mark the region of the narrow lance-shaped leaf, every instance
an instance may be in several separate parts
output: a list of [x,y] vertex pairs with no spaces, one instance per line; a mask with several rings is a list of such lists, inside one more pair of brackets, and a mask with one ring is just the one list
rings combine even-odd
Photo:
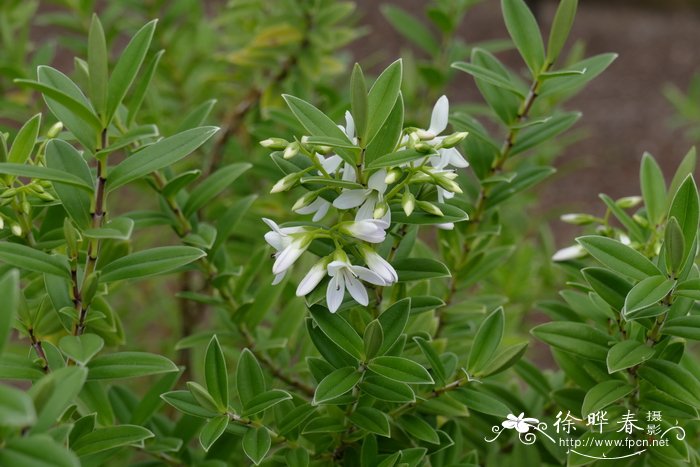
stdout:
[[402,80],[402,61],[399,59],[387,67],[377,79],[371,88],[368,95],[368,119],[366,133],[364,140],[366,144],[370,143],[382,126],[391,112],[394,105],[398,97]]
[[685,243],[683,233],[675,217],[671,217],[667,223],[664,238],[664,248],[667,270],[675,277],[682,267],[685,257]]
[[541,69],[544,62],[545,55],[542,39],[537,22],[533,14],[528,7],[524,0],[502,0],[501,5],[506,26],[511,37],[516,47],[531,71],[533,76],[537,76]]
[[[359,63],[355,63],[351,77],[351,109],[357,135],[365,135],[367,126],[368,114],[368,99],[365,78]],[[362,141],[359,143],[365,148],[366,142]]]
[[6,159],[11,163],[24,164],[30,157],[38,136],[41,123],[41,114],[36,114],[22,126],[14,140]]
[[221,412],[226,412],[228,405],[228,376],[225,358],[217,338],[215,335],[211,340],[207,349],[205,357],[205,378],[208,391],[216,403]]
[[244,349],[241,354],[236,371],[236,383],[239,397],[244,406],[245,406],[258,395],[264,392],[266,388],[264,376],[261,368],[257,360],[253,354],[249,349]]
[[168,272],[195,261],[206,255],[203,251],[194,247],[182,246],[172,246],[170,247],[158,247],[134,253],[115,260],[105,266],[100,277],[101,282],[108,282],[152,276]]
[[658,164],[653,157],[648,153],[644,153],[640,168],[640,181],[642,194],[647,212],[647,216],[651,225],[656,226],[662,221],[665,215],[666,197],[666,186],[663,174]]
[[560,0],[552,25],[550,32],[547,49],[547,54],[546,61],[551,64],[555,62],[564,46],[571,30],[576,12],[578,0]]
[[595,258],[603,264],[615,271],[638,280],[642,280],[649,276],[661,275],[661,271],[649,260],[640,253],[616,240],[605,237],[592,235],[577,238],[577,242],[582,246]]
[[675,217],[683,233],[685,247],[684,258],[690,254],[696,238],[698,229],[698,223],[700,216],[700,207],[698,197],[698,190],[692,175],[688,175],[675,194],[669,211],[668,218]]
[[659,275],[646,278],[641,281],[632,288],[628,294],[625,301],[624,312],[624,317],[632,317],[634,313],[654,304],[662,300],[673,288],[675,281],[666,278],[666,276]]
[[20,292],[19,271],[14,268],[0,277],[0,297],[3,297],[3,310],[0,314],[0,356],[2,355],[5,344],[9,336],[19,305]]
[[[92,176],[89,166],[83,157],[73,146],[62,140],[54,139],[48,142],[45,149],[46,163],[49,168],[77,176],[89,187],[93,186]],[[76,186],[54,181],[54,188],[67,213],[81,229],[86,229],[90,225],[91,219],[90,207],[91,201],[91,192]]]
[[70,277],[70,273],[68,263],[64,256],[50,255],[39,250],[23,245],[14,243],[0,242],[0,261],[4,262],[13,266],[31,271],[55,275],[59,276]]
[[478,330],[473,342],[468,361],[468,369],[470,373],[477,372],[484,368],[484,365],[490,361],[499,346],[504,332],[505,320],[503,308],[500,307],[495,310],[483,321]]
[[108,67],[108,54],[104,32],[102,25],[96,14],[93,14],[90,26],[88,38],[88,61],[90,98],[99,116],[105,121],[105,114],[107,99]]

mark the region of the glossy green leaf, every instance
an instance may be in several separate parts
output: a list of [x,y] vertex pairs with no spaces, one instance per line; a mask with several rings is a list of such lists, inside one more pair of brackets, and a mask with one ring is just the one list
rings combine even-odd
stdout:
[[61,183],[81,188],[89,191],[93,190],[92,184],[75,175],[56,169],[40,166],[33,166],[24,164],[0,163],[0,173],[17,177],[24,177],[33,179],[44,180]]
[[700,383],[692,373],[675,363],[662,360],[650,360],[643,364],[638,371],[639,376],[653,386],[670,396],[680,401],[690,405],[696,408],[700,407]]
[[698,190],[692,175],[689,175],[680,186],[675,194],[668,214],[668,218],[675,217],[683,233],[685,244],[685,252],[684,257],[689,255],[697,236],[698,227],[698,223],[700,216],[700,207],[698,197]]
[[154,76],[161,58],[165,52],[164,50],[160,50],[151,57],[147,63],[140,77],[137,81],[127,105],[128,110],[127,125],[131,127],[139,111],[149,89],[149,86]]
[[323,379],[319,384],[316,389],[314,396],[313,404],[317,405],[333,399],[346,393],[352,389],[362,378],[362,373],[353,367],[345,367],[334,371]]
[[72,366],[55,369],[34,384],[28,391],[34,402],[38,417],[32,428],[32,433],[39,433],[47,430],[52,427],[69,406],[75,403],[76,398],[85,384],[87,372],[83,367]]
[[409,318],[412,302],[412,298],[406,298],[398,301],[381,313],[378,319],[383,331],[383,342],[377,354],[381,355],[387,352],[396,342],[403,333]]
[[389,421],[386,414],[379,410],[371,407],[359,407],[350,415],[349,419],[354,425],[371,433],[375,433],[386,437],[390,437],[390,430]]
[[395,152],[402,133],[404,120],[404,105],[401,92],[398,97],[391,112],[380,129],[370,143],[367,145],[365,153],[365,163],[368,165],[378,158],[388,153]]
[[365,377],[359,386],[363,392],[377,399],[390,402],[403,403],[410,403],[416,400],[414,392],[407,384],[377,375],[371,375]]
[[20,303],[20,275],[18,270],[13,269],[0,276],[0,297],[3,297],[3,310],[0,314],[0,357],[2,356],[5,345],[10,336],[10,333],[16,317]]
[[249,349],[244,349],[241,354],[236,371],[236,383],[239,397],[244,407],[248,405],[256,396],[265,392],[266,390],[265,378],[259,363],[253,354]]
[[59,342],[59,347],[65,355],[81,365],[87,364],[104,346],[104,340],[96,334],[87,333],[79,336],[63,336]]
[[496,184],[491,191],[491,195],[487,202],[488,206],[491,208],[515,195],[536,185],[556,172],[555,168],[549,167],[528,167],[517,172],[514,178],[510,181],[506,181]]
[[199,436],[199,440],[202,447],[205,451],[209,451],[210,447],[217,441],[224,432],[229,423],[229,419],[228,415],[222,415],[211,419],[203,426]]
[[199,406],[206,411],[214,413],[219,414],[220,412],[215,402],[207,390],[201,385],[193,381],[188,381],[186,384],[187,390],[188,388],[190,394]]
[[559,113],[554,115],[544,123],[525,129],[519,134],[511,151],[510,152],[511,156],[521,153],[537,146],[544,142],[557,136],[571,128],[581,117],[581,113],[577,112],[567,112],[565,113]]
[[210,418],[216,416],[216,410],[212,411],[202,407],[194,398],[190,391],[182,390],[175,391],[172,391],[162,394],[161,397],[164,401],[178,410],[188,415],[203,418]]
[[685,243],[683,233],[675,217],[671,217],[667,223],[664,235],[664,245],[663,243],[667,269],[675,278],[683,266],[685,258]]
[[123,51],[113,70],[108,83],[107,94],[107,104],[106,109],[107,123],[111,120],[135,79],[144,60],[152,39],[156,25],[157,20],[153,20],[142,27],[132,38]]
[[685,316],[673,318],[666,321],[665,322],[661,330],[662,334],[670,335],[684,338],[686,339],[700,341],[700,316],[696,315],[691,316]]
[[177,367],[172,361],[163,356],[155,354],[143,352],[133,352],[122,352],[99,356],[91,360],[87,366],[89,370],[88,380],[107,380],[135,377],[179,371]]
[[89,90],[90,98],[99,116],[106,117],[105,113],[107,101],[108,67],[108,53],[104,31],[101,23],[96,14],[93,14],[90,26],[88,38],[88,57],[89,83]]
[[36,414],[32,400],[25,392],[16,388],[2,384],[0,387],[0,426],[18,428],[26,427],[32,425],[36,419]]
[[169,272],[200,259],[206,255],[202,250],[193,247],[183,246],[172,246],[170,247],[158,247],[134,253],[117,259],[106,265],[102,270],[101,281],[110,282],[151,276]]
[[501,0],[501,7],[506,26],[511,37],[516,47],[525,61],[533,76],[536,76],[540,72],[545,60],[544,46],[537,22],[533,14],[528,7],[524,0]]
[[555,62],[564,46],[571,30],[576,12],[578,0],[561,0],[558,7],[553,21],[548,40],[546,61],[551,64]]
[[569,65],[568,68],[575,70],[585,70],[586,73],[568,76],[564,78],[547,80],[542,83],[539,94],[540,98],[556,94],[573,94],[578,91],[608,68],[614,62],[618,55],[614,53],[605,53],[588,58],[576,63]]
[[676,296],[691,298],[695,300],[700,300],[700,279],[691,279],[680,282],[674,290],[673,294]]
[[135,223],[131,218],[125,217],[113,218],[102,227],[85,229],[82,233],[86,238],[101,239],[130,240]]
[[21,437],[17,437],[7,440],[0,452],[0,465],[7,466],[55,467],[80,467],[81,463],[76,455],[50,436],[45,434]]
[[462,388],[454,392],[453,397],[458,401],[464,404],[470,410],[499,417],[506,417],[511,411],[501,400],[483,391],[479,391],[468,388]]
[[407,282],[419,280],[448,277],[451,276],[449,269],[442,263],[436,260],[428,258],[405,258],[393,262],[392,265],[397,272],[399,278],[399,282]]
[[366,135],[368,119],[368,98],[365,78],[362,70],[359,64],[355,63],[351,76],[350,84],[351,92],[351,113],[355,124],[356,134],[361,135]]
[[188,217],[211,201],[214,197],[226,188],[232,185],[237,178],[253,166],[247,163],[235,163],[219,169],[202,183],[197,186],[190,194],[183,208],[184,215]]
[[68,262],[64,256],[50,255],[39,250],[21,244],[2,242],[0,244],[0,261],[19,268],[35,272],[49,274],[66,277],[70,277],[70,272]]
[[648,219],[651,225],[656,226],[665,218],[667,202],[666,197],[666,185],[663,174],[658,164],[651,154],[645,153],[642,158],[640,169],[640,182],[642,194],[646,208]]
[[364,349],[364,354],[368,359],[378,355],[383,343],[384,335],[381,323],[377,320],[372,320],[366,327],[363,335]]
[[633,285],[619,275],[605,268],[591,267],[580,270],[584,277],[595,292],[607,303],[615,309],[619,311],[623,309],[626,298]]
[[208,140],[218,131],[218,127],[199,127],[182,132],[154,143],[131,155],[115,167],[108,173],[107,190],[112,191],[117,188],[147,175],[154,171],[170,166],[193,152]]
[[271,440],[270,435],[266,428],[261,427],[259,428],[250,428],[245,434],[242,441],[243,450],[250,460],[256,465],[260,464],[267,454],[271,446]]
[[309,453],[307,450],[301,447],[296,447],[288,450],[285,456],[285,462],[288,467],[308,467],[310,458]]
[[[697,153],[696,148],[694,145],[686,154],[678,166],[670,184],[669,183],[668,193],[672,194],[676,193],[683,182],[684,182],[688,175],[694,174],[697,163]],[[668,195],[667,199],[669,208],[672,201],[672,197]]]
[[476,373],[484,369],[485,365],[491,360],[500,344],[503,336],[505,322],[505,318],[503,308],[499,307],[486,317],[482,322],[476,334],[469,354],[468,365],[468,369],[470,373]]
[[41,114],[36,114],[21,127],[15,138],[7,156],[7,161],[11,163],[24,164],[30,157],[38,136],[41,123]]
[[434,380],[423,366],[411,360],[402,357],[386,356],[380,356],[372,360],[368,365],[368,369],[377,374],[397,381],[412,384],[434,384]]
[[412,149],[404,149],[396,152],[391,152],[376,158],[366,166],[370,169],[375,169],[389,167],[397,167],[407,163],[428,157],[435,154],[422,152]]
[[590,325],[582,323],[566,322],[550,322],[535,327],[530,331],[535,337],[552,346],[575,354],[588,359],[604,361],[607,357],[608,351],[608,345],[611,337],[598,329]]
[[120,425],[114,426],[97,428],[93,431],[79,438],[71,447],[74,452],[80,456],[85,456],[97,453],[118,447],[138,444],[149,438],[153,438],[154,434],[149,430],[140,426],[134,425]]
[[497,353],[480,373],[481,376],[484,377],[496,374],[506,370],[518,362],[521,358],[527,349],[528,343],[526,342],[506,347],[501,352]]
[[381,11],[384,16],[394,28],[404,37],[423,50],[427,53],[434,56],[438,54],[440,50],[440,46],[436,39],[423,23],[403,9],[395,5],[387,4],[381,5]]
[[205,361],[204,370],[207,390],[214,400],[221,413],[227,410],[229,401],[228,384],[228,375],[225,357],[215,334],[209,343],[205,356]]
[[467,213],[452,205],[448,204],[434,203],[445,215],[439,216],[420,211],[414,211],[410,216],[406,216],[401,206],[397,204],[391,206],[392,218],[392,222],[414,225],[424,225],[450,223],[454,223],[464,221],[469,219]]
[[619,380],[610,380],[599,383],[588,391],[585,396],[581,410],[581,415],[586,418],[589,414],[597,412],[607,407],[618,400],[628,395],[635,390],[634,386]]
[[71,145],[62,140],[54,139],[48,142],[45,149],[47,168],[75,176],[80,179],[89,191],[71,184],[62,183],[58,180],[54,180],[53,186],[67,213],[75,222],[80,229],[86,229],[91,223],[91,192],[93,188],[93,176],[87,163],[80,153]]
[[633,317],[635,313],[643,309],[659,302],[671,291],[676,282],[661,275],[646,278],[638,283],[631,289],[626,298],[623,312],[625,317]]
[[403,68],[401,58],[388,66],[378,77],[369,91],[367,104],[368,108],[367,113],[368,117],[366,135],[361,135],[366,143],[365,145],[371,142],[383,125],[389,116],[399,95],[402,79]]
[[661,274],[661,271],[649,260],[640,253],[616,240],[605,237],[597,236],[585,236],[577,238],[577,242],[587,250],[593,257],[612,270],[641,281],[649,276],[656,276]]
[[434,444],[439,444],[440,440],[437,432],[428,422],[417,416],[410,414],[405,414],[397,422],[402,429],[411,436],[419,440]]
[[451,65],[454,68],[469,74],[482,81],[505,90],[512,92],[524,99],[527,90],[520,87],[517,82],[512,82],[507,77],[483,67],[471,63],[463,62],[456,62]]
[[244,406],[243,414],[247,416],[253,415],[266,410],[286,400],[292,399],[291,395],[285,391],[278,389],[272,389],[259,394],[254,397]]
[[364,346],[363,340],[348,322],[344,318],[339,315],[328,312],[325,308],[319,307],[311,307],[310,312],[315,321],[327,337],[331,339],[334,343],[347,352],[357,358],[361,358]]

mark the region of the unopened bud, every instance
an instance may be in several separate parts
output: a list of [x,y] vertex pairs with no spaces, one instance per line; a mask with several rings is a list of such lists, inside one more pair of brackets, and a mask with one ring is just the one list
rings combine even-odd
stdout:
[[313,202],[319,197],[318,192],[308,192],[298,199],[292,207],[292,211],[296,211],[305,207],[309,205]]
[[29,202],[25,199],[21,202],[21,210],[24,214],[29,215],[31,211],[31,206]]
[[315,146],[315,150],[319,153],[325,155],[329,154],[333,149],[332,147],[323,145],[321,146]]
[[382,200],[377,203],[373,212],[373,217],[376,219],[381,219],[387,213],[388,209],[388,204],[384,201]]
[[562,221],[570,224],[579,225],[586,225],[591,223],[595,221],[595,218],[593,216],[586,214],[572,213],[568,213],[570,214],[565,214],[560,217]]
[[260,145],[266,148],[274,150],[282,150],[286,149],[290,142],[282,138],[272,137],[274,138],[270,138],[260,141]]
[[44,193],[45,191],[44,187],[37,183],[31,183],[33,184],[29,185],[30,190],[37,194]]
[[51,202],[55,200],[55,199],[51,194],[47,192],[45,192],[37,194],[37,197],[41,199],[42,201]]
[[638,196],[627,196],[629,197],[624,197],[617,200],[615,204],[621,208],[625,209],[634,207],[638,205],[642,201],[642,197]]
[[402,174],[401,170],[395,168],[390,170],[389,170],[384,180],[387,185],[392,184],[399,180]]
[[270,193],[276,193],[286,191],[293,187],[297,182],[300,178],[301,175],[298,173],[292,173],[279,180],[271,189]]
[[284,159],[290,159],[294,157],[299,151],[300,145],[299,147],[299,143],[295,141],[291,143],[284,149],[283,156]]
[[0,230],[4,229],[4,220],[2,216],[0,216]]
[[432,152],[434,150],[433,146],[427,143],[421,141],[415,144],[414,149],[419,152],[426,153]]
[[463,193],[461,187],[454,181],[450,179],[442,174],[435,174],[435,180],[439,186],[450,192],[455,193]]
[[446,137],[441,141],[439,146],[442,148],[450,148],[454,147],[460,143],[465,139],[469,132],[458,132],[450,135]]
[[403,195],[401,204],[406,216],[410,216],[415,208],[415,198],[412,193],[408,190],[406,190]]
[[430,214],[432,214],[440,217],[444,216],[443,212],[434,204],[426,201],[416,201],[417,206],[422,210]]
[[348,263],[349,259],[346,253],[341,249],[336,249],[333,255],[333,260],[335,261],[339,261]]
[[50,127],[47,133],[47,137],[50,138],[54,138],[58,136],[63,129],[63,123],[59,121]]
[[19,224],[15,223],[13,225],[12,223],[11,230],[12,234],[18,237],[21,237],[23,234],[23,230]]
[[17,193],[17,189],[13,188],[9,188],[5,190],[0,194],[0,198],[6,199],[13,198]]
[[649,225],[648,219],[644,216],[642,216],[638,214],[635,214],[632,216],[634,221],[638,224],[644,227],[648,227]]
[[418,129],[412,134],[415,134],[417,138],[418,138],[422,140],[430,140],[435,138],[435,134],[429,131],[422,129]]

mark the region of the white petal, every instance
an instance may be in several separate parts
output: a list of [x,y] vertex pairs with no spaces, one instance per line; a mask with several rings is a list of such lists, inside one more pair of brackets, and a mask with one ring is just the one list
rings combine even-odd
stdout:
[[367,306],[369,302],[367,291],[360,281],[350,273],[346,272],[344,275],[345,285],[348,291],[355,301],[364,306]]
[[436,227],[443,230],[453,230],[454,228],[454,223],[442,223],[440,224],[436,224]]
[[373,219],[374,215],[374,211],[376,204],[376,200],[375,196],[370,196],[362,205],[356,214],[355,219],[356,221],[369,220]]
[[338,271],[343,269],[344,268],[348,268],[352,265],[343,261],[341,261],[335,260],[330,263],[329,263],[327,268],[329,276],[336,276],[338,273]]
[[344,279],[342,274],[338,274],[330,280],[327,288],[326,299],[329,310],[334,314],[338,309],[342,303],[344,295],[345,289]]
[[446,129],[448,121],[449,107],[449,103],[447,97],[444,95],[439,98],[434,107],[432,113],[430,126],[428,131],[434,135],[438,135]]
[[322,204],[325,200],[319,197],[311,203],[301,208],[295,210],[295,212],[304,215],[314,213],[320,208]]
[[274,274],[278,274],[286,270],[293,265],[296,260],[301,256],[306,249],[308,245],[304,245],[300,239],[296,239],[286,247],[277,257],[272,270]]
[[344,190],[333,202],[333,206],[340,209],[349,209],[354,208],[361,205],[364,201],[366,196],[366,190],[362,189],[354,189],[350,190]]
[[304,296],[314,290],[326,275],[326,267],[325,260],[322,260],[314,265],[302,280],[298,286],[296,293],[297,296]]
[[440,152],[442,156],[447,156],[447,164],[451,165],[458,168],[465,168],[469,166],[468,162],[456,148],[449,148],[445,149],[441,149]]
[[529,431],[530,427],[528,424],[522,422],[518,422],[515,426],[516,430],[520,433],[526,433]]
[[337,155],[333,155],[321,161],[321,164],[325,170],[329,173],[335,173],[342,162],[342,158]]
[[266,218],[262,218],[263,222],[267,224],[269,228],[276,232],[280,232],[279,226],[275,222],[270,219]]
[[276,285],[280,283],[284,278],[286,275],[287,271],[286,270],[278,274],[276,274],[274,279],[272,283],[272,285]]
[[266,233],[265,233],[264,237],[267,243],[271,246],[277,251],[279,251],[283,249],[287,246],[287,242],[284,241],[284,237],[277,232],[271,231]]
[[369,188],[378,192],[382,194],[386,192],[387,186],[385,180],[387,173],[386,169],[381,169],[373,174],[373,175],[369,177],[368,184]]
[[349,266],[352,273],[364,281],[371,283],[375,285],[387,285],[385,281],[379,275],[367,268],[360,266]]
[[579,245],[575,245],[558,250],[552,257],[552,260],[556,262],[561,261],[565,261],[573,259],[577,259],[582,257],[586,255],[586,251]]
[[350,112],[346,110],[345,115],[346,125],[345,129],[345,133],[351,141],[354,139],[355,135],[355,126],[353,118]]
[[356,180],[356,174],[355,170],[350,164],[346,163],[345,164],[343,169],[342,180],[351,182],[355,182]]
[[365,253],[365,259],[370,270],[374,272],[378,275],[388,284],[394,283],[398,280],[398,276],[393,266],[380,255],[374,252]]
[[509,420],[502,422],[502,426],[507,429],[512,429],[516,427],[517,422]]
[[324,200],[321,201],[323,201],[318,209],[312,219],[312,221],[317,222],[324,218],[328,212],[331,205],[328,201]]

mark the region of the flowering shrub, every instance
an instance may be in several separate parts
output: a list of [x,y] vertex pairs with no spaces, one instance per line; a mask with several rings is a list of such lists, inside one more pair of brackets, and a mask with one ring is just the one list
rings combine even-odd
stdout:
[[[550,346],[560,371],[547,371],[529,350],[521,312],[528,308],[501,285],[521,273],[534,289],[543,255],[516,215],[526,212],[526,192],[555,172],[546,153],[557,152],[557,139],[581,117],[562,105],[613,62],[615,54],[561,58],[578,3],[561,0],[545,47],[537,22],[523,0],[502,0],[503,16],[513,44],[522,58],[526,77],[508,68],[490,51],[476,46],[452,68],[471,75],[486,104],[476,113],[436,91],[447,80],[446,55],[429,63],[442,77],[425,85],[431,101],[415,104],[421,93],[404,94],[404,62],[398,59],[371,81],[357,63],[349,76],[349,93],[324,91],[326,73],[311,87],[308,82],[357,31],[340,27],[353,8],[344,2],[275,2],[268,12],[256,1],[225,11],[231,28],[245,32],[238,43],[219,25],[223,46],[236,48],[213,66],[203,53],[166,60],[167,53],[153,53],[153,42],[175,40],[179,22],[167,13],[161,38],[152,20],[136,32],[113,64],[109,59],[109,31],[95,15],[90,18],[86,53],[71,76],[45,64],[12,83],[25,93],[38,92],[47,111],[25,119],[27,108],[2,107],[23,125],[0,139],[0,379],[0,465],[314,465],[407,466],[581,464],[604,456],[627,459],[627,445],[569,449],[555,441],[552,426],[583,427],[591,415],[636,410],[665,411],[688,424],[670,446],[633,454],[651,466],[697,459],[695,439],[699,387],[697,365],[683,339],[696,340],[698,194],[692,178],[696,155],[690,152],[669,187],[651,156],[642,159],[642,198],[604,199],[606,215],[568,214],[566,221],[597,226],[595,233],[554,254],[577,291],[562,292],[565,304],[546,300],[539,305],[554,321],[534,327],[532,335]],[[454,55],[465,48],[450,39],[471,1],[428,9]],[[436,39],[404,10],[388,6],[383,12],[402,33],[432,53]],[[181,2],[194,11],[186,34],[197,51],[215,50],[197,2]],[[600,430],[598,439],[640,441],[628,412],[624,431]],[[213,84],[226,63],[236,63],[241,90]],[[207,90],[238,103],[232,111],[215,114]],[[162,328],[179,330],[175,346],[158,338]],[[152,90],[188,98],[149,102]],[[601,264],[590,268],[580,260],[588,253]],[[681,426],[659,420],[663,435]],[[74,7],[78,19],[90,17],[82,3]],[[568,441],[581,443],[593,435],[584,432]],[[540,419],[557,415],[557,424],[548,427]],[[203,125],[211,119],[223,121],[223,128]],[[176,289],[178,302],[161,300]],[[136,332],[143,319],[149,323],[148,332]],[[150,6],[134,1],[140,15]],[[257,197],[259,185],[272,194]]]

